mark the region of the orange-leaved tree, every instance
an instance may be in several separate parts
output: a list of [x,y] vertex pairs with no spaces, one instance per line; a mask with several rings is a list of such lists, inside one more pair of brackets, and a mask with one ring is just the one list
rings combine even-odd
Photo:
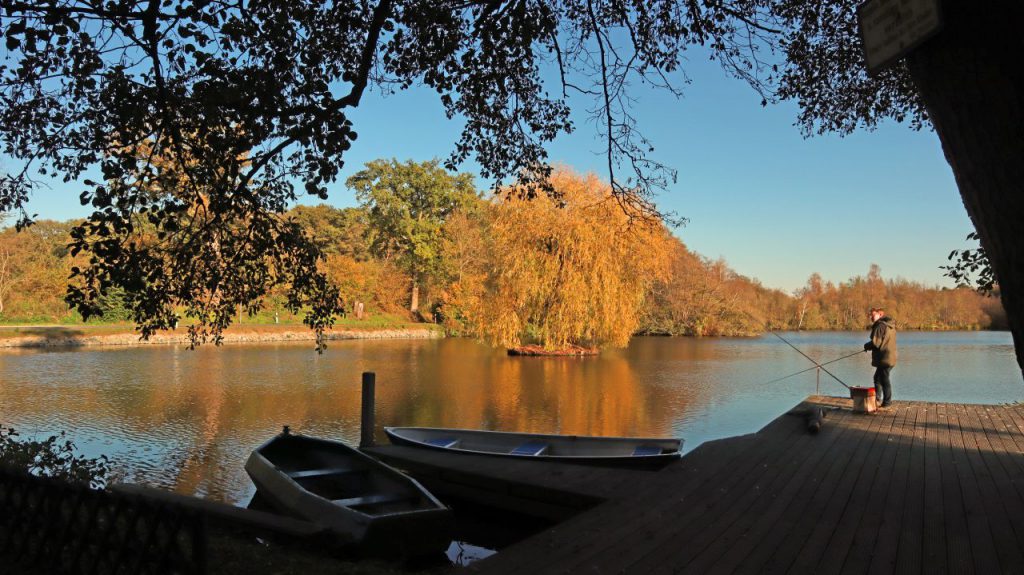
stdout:
[[668,273],[667,232],[662,222],[621,203],[612,195],[610,186],[591,174],[583,176],[561,167],[552,174],[550,193],[530,194],[514,187],[499,190],[500,199],[493,208],[490,232],[492,258],[478,331],[491,343],[511,348],[536,343],[551,351],[579,347],[624,347],[638,326],[640,311],[650,283]]

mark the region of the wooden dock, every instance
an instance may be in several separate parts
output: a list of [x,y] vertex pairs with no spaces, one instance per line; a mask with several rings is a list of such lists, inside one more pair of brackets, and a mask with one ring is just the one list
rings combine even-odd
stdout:
[[893,408],[871,415],[852,414],[849,400],[814,396],[802,403],[795,411],[814,406],[836,407],[817,436],[807,433],[804,418],[782,415],[756,434],[706,443],[664,470],[614,484],[601,493],[605,501],[549,529],[463,569],[479,574],[566,573],[874,573],[1024,573],[1024,406],[971,405],[897,401]]

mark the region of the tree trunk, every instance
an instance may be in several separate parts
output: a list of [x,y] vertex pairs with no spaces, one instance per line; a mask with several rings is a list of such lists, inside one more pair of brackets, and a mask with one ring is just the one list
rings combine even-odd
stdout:
[[982,4],[954,1],[942,2],[944,29],[907,57],[908,67],[941,142],[945,156],[951,167],[965,206],[993,268],[1014,341],[1018,364],[1024,371],[1024,233],[1020,230],[1024,217],[1024,68],[1021,64],[1024,42],[1020,27],[1024,21],[1024,4],[1017,0],[999,0]]
[[415,279],[413,279],[412,284],[412,288],[410,310],[412,313],[416,313],[418,311],[419,297],[419,290],[418,281]]

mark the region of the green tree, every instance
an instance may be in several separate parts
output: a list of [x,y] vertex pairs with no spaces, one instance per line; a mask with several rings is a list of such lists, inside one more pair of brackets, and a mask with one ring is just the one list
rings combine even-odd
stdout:
[[367,212],[372,251],[381,259],[396,261],[412,278],[409,310],[417,314],[419,306],[419,288],[425,281],[441,272],[443,232],[446,221],[458,210],[471,207],[479,199],[471,175],[466,173],[453,175],[440,166],[439,160],[416,163],[411,160],[401,163],[394,159],[371,161],[359,172],[347,179],[346,185],[353,189]]
[[337,208],[324,204],[314,206],[297,206],[288,212],[288,215],[295,219],[314,240],[319,248],[327,255],[341,255],[350,257],[358,261],[366,261],[372,256],[366,239],[368,223],[365,210],[361,208]]

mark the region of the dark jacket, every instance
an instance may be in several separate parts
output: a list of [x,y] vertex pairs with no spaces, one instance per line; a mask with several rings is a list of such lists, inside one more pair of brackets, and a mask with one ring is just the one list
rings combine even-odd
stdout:
[[871,340],[865,344],[865,349],[872,351],[872,358],[871,365],[877,367],[892,367],[896,365],[897,359],[897,352],[896,329],[893,320],[887,316],[883,316],[872,325],[870,334]]

